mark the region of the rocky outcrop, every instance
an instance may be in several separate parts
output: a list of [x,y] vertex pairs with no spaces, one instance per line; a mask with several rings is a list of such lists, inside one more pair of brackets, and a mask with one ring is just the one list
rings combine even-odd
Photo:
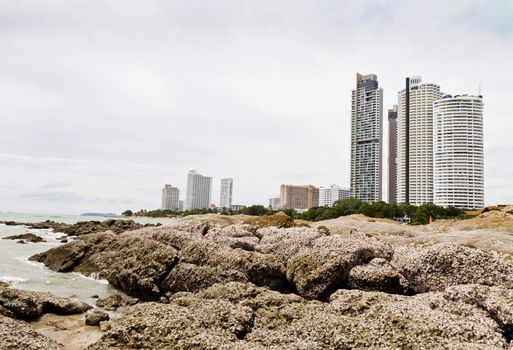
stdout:
[[502,286],[508,288],[513,288],[513,265],[496,255],[484,252],[480,250],[452,244],[437,244],[429,247],[416,247],[406,246],[396,248],[391,264],[406,280],[408,287],[415,293],[422,293],[432,291],[442,291],[449,286],[464,284],[479,284],[491,286]]
[[62,315],[79,314],[89,310],[91,306],[81,302],[65,298],[59,298],[47,293],[41,293],[18,290],[0,286],[0,314],[11,317],[24,320],[35,320],[47,313],[52,313]]
[[20,225],[26,226],[31,229],[51,229],[55,232],[59,232],[64,233],[70,236],[79,236],[99,232],[111,231],[115,233],[121,233],[127,231],[135,230],[147,227],[160,226],[160,224],[152,225],[154,224],[139,224],[132,220],[118,219],[110,219],[103,221],[84,221],[73,224],[58,223],[58,222],[47,220],[43,222],[35,223],[25,223],[10,221],[0,221],[0,223],[11,226]]
[[[292,294],[283,294],[246,283],[228,283],[215,285],[199,293],[176,293],[168,304],[144,303],[131,308],[120,320],[111,321],[111,329],[90,349],[151,348],[203,349],[347,349],[424,348],[429,349],[456,348],[505,349],[509,347],[507,329],[513,324],[505,306],[501,311],[492,307],[504,296],[511,298],[507,291],[499,288],[491,289],[479,285],[453,287],[446,292],[430,293],[413,296],[402,296],[383,293],[352,290],[340,290],[332,294],[328,302],[311,301]],[[489,305],[488,309],[483,309],[482,305]]]
[[380,291],[388,293],[401,294],[408,294],[408,290],[405,282],[400,273],[392,267],[390,263],[386,259],[378,258],[374,258],[369,264],[356,266],[350,271],[348,279],[348,287],[352,289],[375,291]]
[[217,283],[234,281],[251,283],[283,292],[296,292],[305,297],[315,299],[325,299],[338,288],[346,287],[349,273],[353,267],[367,263],[374,258],[391,259],[393,251],[387,244],[359,233],[329,236],[315,229],[301,227],[287,228],[266,228],[258,229],[246,224],[223,226],[192,222],[191,225],[182,225],[178,231],[175,227],[148,228],[117,235],[109,232],[90,234],[31,258],[31,260],[43,262],[47,267],[57,271],[75,271],[85,273],[96,273],[130,295],[146,300],[159,300],[180,291],[199,291]]
[[24,233],[26,234],[15,235],[4,237],[3,239],[17,240],[21,240],[24,242],[38,243],[39,242],[45,242],[45,240],[41,237],[37,235],[30,233]]
[[28,323],[0,315],[0,349],[10,349],[14,350],[16,349],[37,350],[48,349],[57,350],[64,349],[64,347],[33,329]]

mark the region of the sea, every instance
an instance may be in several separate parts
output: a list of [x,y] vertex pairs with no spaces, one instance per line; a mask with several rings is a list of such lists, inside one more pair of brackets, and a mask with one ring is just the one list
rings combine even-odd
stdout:
[[[29,261],[28,258],[33,255],[63,244],[56,239],[64,235],[60,233],[55,233],[50,229],[30,229],[25,226],[8,226],[0,223],[0,281],[8,283],[12,287],[19,289],[40,292],[49,292],[60,297],[74,298],[90,304],[94,303],[94,296],[105,297],[114,293],[120,293],[105,280],[90,277],[77,273],[60,273],[49,270],[41,263]],[[64,215],[52,215],[17,213],[0,213],[0,221],[12,221],[30,223],[52,220],[58,222],[71,224],[81,221],[101,221],[113,218],[111,217]],[[3,239],[4,237],[24,233],[32,233],[43,238],[47,242],[21,244],[14,240]],[[130,218],[142,224],[149,223],[159,223],[163,224],[172,219],[148,218]]]

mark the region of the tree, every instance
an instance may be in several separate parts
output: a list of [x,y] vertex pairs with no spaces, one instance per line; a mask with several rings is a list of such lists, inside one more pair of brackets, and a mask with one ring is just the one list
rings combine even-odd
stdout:
[[256,216],[260,216],[265,215],[270,213],[270,211],[263,206],[261,205],[253,205],[242,209],[240,212],[242,214]]
[[133,216],[133,214],[132,210],[127,210],[123,212],[122,215],[125,216]]

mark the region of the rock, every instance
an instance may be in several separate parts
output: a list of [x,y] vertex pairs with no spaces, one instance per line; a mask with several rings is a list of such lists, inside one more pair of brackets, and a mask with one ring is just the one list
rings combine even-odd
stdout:
[[294,219],[282,212],[277,213],[272,215],[266,215],[248,218],[244,223],[256,228],[272,227],[283,228],[295,227],[296,225]]
[[[461,297],[450,298],[449,294],[441,292],[410,296],[393,295],[380,292],[369,292],[354,290],[340,290],[333,294],[327,302],[311,301],[292,294],[283,294],[246,283],[217,284],[197,294],[185,292],[175,294],[168,304],[144,303],[132,307],[121,318],[110,322],[111,329],[90,349],[94,350],[119,348],[234,349],[395,349],[403,348],[449,349],[506,349],[509,345],[506,335],[494,316]],[[452,293],[469,294],[458,286]],[[480,293],[486,293],[486,289],[476,286]],[[496,293],[507,293],[502,289],[497,289]]]
[[90,326],[99,326],[102,321],[108,321],[110,318],[108,314],[104,312],[98,310],[95,310],[88,312],[85,317],[85,323]]
[[111,311],[115,311],[118,307],[122,306],[122,297],[118,294],[114,294],[105,298],[101,298],[96,300],[96,306],[101,307]]
[[[41,237],[31,233],[24,233],[26,234],[14,235],[5,237],[2,239],[18,240],[22,240],[25,242],[37,243],[40,242],[45,242],[45,240]],[[17,242],[20,243],[20,241]]]
[[78,314],[89,310],[91,306],[81,302],[65,298],[59,298],[47,293],[41,293],[25,291],[3,287],[0,291],[0,306],[12,313],[17,319],[28,320],[34,320],[47,313],[53,313],[61,315]]
[[[76,266],[82,261],[90,247],[84,240],[77,240],[63,246],[50,249],[50,250],[44,253],[34,255],[29,258],[30,261],[35,261],[44,262],[45,266],[52,270],[59,272],[68,272],[73,271]],[[59,249],[64,246],[65,248]]]
[[0,305],[0,315],[7,317],[14,318],[16,318],[16,315],[11,311],[7,309]]
[[407,288],[401,284],[402,277],[390,264],[387,260],[380,258],[374,258],[369,264],[356,266],[350,270],[348,278],[348,288],[371,291],[380,291],[388,293],[400,294],[404,294]]
[[287,266],[287,277],[296,287],[300,295],[312,299],[322,299],[326,298],[337,289],[346,287],[348,282],[348,274],[353,267],[364,264],[375,258],[391,259],[393,252],[392,248],[386,244],[373,238],[369,238],[362,234],[354,234],[345,236],[337,235],[320,237],[313,242],[311,248],[304,249],[290,259]]
[[462,284],[481,284],[491,286],[503,286],[507,288],[513,288],[513,264],[507,262],[502,258],[480,250],[452,244],[437,244],[426,248],[416,247],[400,247],[396,249],[391,264],[407,281],[409,288],[416,293],[422,293],[432,291],[441,291],[450,286]]
[[57,350],[64,349],[61,345],[45,336],[35,330],[28,324],[22,321],[20,321],[0,315],[0,349],[16,349],[37,350],[48,349]]

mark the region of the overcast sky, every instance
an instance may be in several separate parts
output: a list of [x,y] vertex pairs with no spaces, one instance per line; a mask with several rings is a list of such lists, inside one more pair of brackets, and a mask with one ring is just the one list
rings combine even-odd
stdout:
[[58,1],[0,0],[0,211],[74,213],[160,207],[161,187],[167,182],[179,187],[183,198],[189,168],[214,177],[213,201],[219,202],[219,178],[234,177],[234,204],[267,203],[268,198],[278,196],[280,183],[311,183],[315,185],[349,185],[350,138],[350,99],[356,72],[377,74],[384,91],[384,110],[395,104],[406,75],[422,75],[423,81],[441,84],[443,92],[477,94],[481,85],[485,106],[485,194],[487,204],[513,202],[513,2],[508,0],[421,1],[261,0],[180,0],[174,1],[106,0]]

